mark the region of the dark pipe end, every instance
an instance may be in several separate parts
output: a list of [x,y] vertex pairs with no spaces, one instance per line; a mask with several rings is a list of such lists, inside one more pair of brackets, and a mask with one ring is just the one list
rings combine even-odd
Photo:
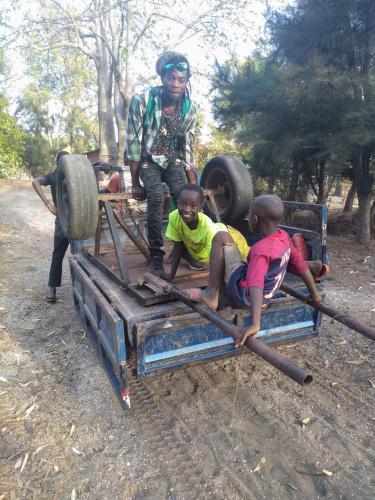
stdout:
[[308,374],[303,381],[303,385],[306,385],[310,384],[313,380],[313,376],[309,374]]

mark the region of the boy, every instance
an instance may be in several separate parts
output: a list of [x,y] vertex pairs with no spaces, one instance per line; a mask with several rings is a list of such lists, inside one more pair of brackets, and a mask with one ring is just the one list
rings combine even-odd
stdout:
[[202,188],[198,185],[194,184],[185,184],[179,192],[177,200],[177,209],[169,214],[169,221],[166,232],[166,237],[174,241],[174,245],[171,256],[171,269],[167,280],[173,280],[181,258],[185,256],[187,251],[191,258],[202,264],[208,264],[211,250],[212,241],[215,235],[220,231],[228,231],[236,244],[242,260],[246,261],[249,251],[249,247],[244,237],[235,229],[220,223],[214,223],[208,216],[203,213],[204,196]]
[[248,264],[244,263],[237,248],[228,232],[218,232],[214,237],[210,257],[210,271],[208,287],[203,291],[199,289],[189,289],[184,291],[191,300],[202,302],[215,311],[218,305],[219,291],[225,284],[228,290],[229,299],[232,306],[237,308],[244,307],[251,308],[252,323],[236,342],[236,347],[242,346],[248,336],[254,336],[260,329],[260,318],[262,310],[275,295],[287,271],[302,277],[308,289],[311,301],[320,301],[320,296],[311,273],[307,264],[296,249],[288,234],[277,227],[283,216],[283,203],[276,195],[263,195],[256,198],[250,206],[249,219],[251,230],[262,235],[262,239],[253,245],[250,252]]
[[[57,299],[56,294],[56,287],[61,287],[62,268],[63,260],[67,249],[69,245],[69,241],[66,237],[62,229],[59,217],[57,211],[56,191],[57,187],[57,167],[54,171],[49,173],[48,175],[39,177],[33,180],[32,184],[35,190],[47,208],[55,217],[54,243],[54,247],[51,261],[47,293],[45,298],[48,303],[55,303]],[[46,197],[41,186],[50,186],[53,202],[50,202]],[[57,154],[56,161],[56,165],[58,166],[60,158],[69,153],[65,151],[61,151]]]

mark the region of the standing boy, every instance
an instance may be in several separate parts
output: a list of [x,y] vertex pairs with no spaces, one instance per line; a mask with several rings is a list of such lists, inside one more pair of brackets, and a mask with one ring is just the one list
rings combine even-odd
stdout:
[[[56,287],[61,287],[62,265],[63,261],[69,242],[64,233],[58,216],[56,194],[57,172],[57,168],[54,171],[45,176],[39,177],[33,180],[32,184],[35,190],[44,203],[47,208],[55,217],[54,244],[50,269],[47,294],[46,295],[46,301],[52,303],[56,303]],[[46,197],[42,188],[42,186],[50,186],[53,202],[50,202]],[[56,161],[57,166],[61,157],[69,153],[65,151],[62,151],[57,154]]]
[[195,107],[190,98],[187,86],[191,75],[189,61],[181,54],[169,52],[159,58],[155,67],[161,79],[162,85],[151,88],[140,94],[135,94],[130,102],[127,126],[127,156],[130,165],[132,181],[132,193],[134,198],[140,200],[147,199],[147,213],[148,237],[151,258],[149,271],[165,278],[163,263],[164,258],[162,229],[163,181],[168,185],[172,198],[175,198],[188,177],[188,182],[195,183],[194,160],[193,148],[196,119]]
[[191,300],[202,302],[212,309],[217,310],[220,289],[227,287],[229,299],[232,306],[236,308],[250,308],[252,320],[251,324],[237,341],[236,347],[242,346],[248,336],[254,336],[260,329],[260,318],[262,310],[275,295],[278,290],[287,271],[302,277],[308,289],[311,301],[320,301],[320,296],[311,273],[307,264],[297,250],[286,232],[278,227],[282,219],[284,210],[282,201],[275,195],[262,195],[255,199],[250,206],[249,223],[252,231],[261,234],[262,239],[253,245],[249,254],[248,263],[244,263],[235,243],[228,232],[218,232],[213,239],[210,257],[210,271],[208,287],[203,291],[199,289],[192,289],[184,290]]

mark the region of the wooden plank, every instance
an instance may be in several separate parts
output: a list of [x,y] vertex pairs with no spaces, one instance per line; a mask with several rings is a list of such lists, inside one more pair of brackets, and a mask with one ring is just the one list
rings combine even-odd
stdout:
[[[131,193],[98,193],[98,201],[117,201],[134,199]],[[211,195],[220,195],[225,194],[225,192],[223,188],[220,188],[216,189],[203,189],[204,195],[205,196],[209,197]],[[164,196],[169,197],[171,197],[170,196],[169,192]]]

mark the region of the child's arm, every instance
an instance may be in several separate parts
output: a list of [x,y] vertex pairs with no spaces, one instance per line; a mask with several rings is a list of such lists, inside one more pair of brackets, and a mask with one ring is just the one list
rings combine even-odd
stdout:
[[168,281],[170,281],[174,278],[184,250],[184,245],[182,241],[174,241],[174,245],[171,254],[172,258],[171,263],[171,267],[170,272],[168,276]]
[[237,339],[235,343],[235,347],[241,347],[249,336],[255,335],[260,329],[260,320],[264,298],[263,297],[263,288],[257,287],[249,287],[249,296],[251,313],[252,319],[252,323],[247,327],[241,329],[241,335]]
[[32,181],[32,185],[36,192],[44,203],[47,208],[52,214],[56,216],[57,214],[57,209],[54,204],[47,199],[45,195],[41,186],[45,186],[49,185],[48,180],[46,176],[42,176],[37,178]]
[[308,269],[302,273],[301,276],[307,287],[309,292],[309,300],[318,302],[321,301],[321,298],[318,290],[315,283],[312,275],[309,269]]

